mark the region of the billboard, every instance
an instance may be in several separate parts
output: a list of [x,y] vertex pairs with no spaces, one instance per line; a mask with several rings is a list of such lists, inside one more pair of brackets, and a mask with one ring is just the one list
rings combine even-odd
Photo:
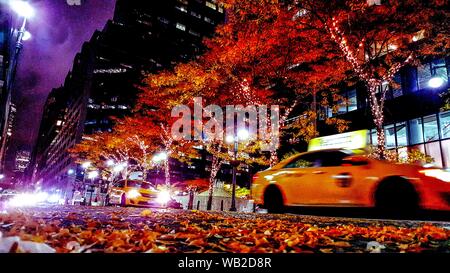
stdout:
[[334,149],[338,148],[347,149],[365,149],[368,145],[368,130],[357,130],[359,131],[348,132],[340,134],[333,135],[315,138],[310,141],[308,147],[308,151],[314,151],[328,149]]

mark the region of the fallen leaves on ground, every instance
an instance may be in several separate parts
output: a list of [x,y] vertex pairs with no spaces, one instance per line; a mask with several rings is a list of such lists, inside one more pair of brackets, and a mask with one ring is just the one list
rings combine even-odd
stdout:
[[[450,252],[450,230],[434,225],[425,223],[414,226],[378,221],[345,221],[302,216],[218,213],[195,211],[132,209],[102,208],[84,208],[77,208],[76,214],[69,208],[60,208],[53,211],[39,210],[16,210],[0,216],[0,233],[4,239],[15,236],[23,241],[44,244],[61,253],[74,252],[137,252],[160,253],[191,252],[275,253],[333,253],[337,252],[368,253],[393,252]],[[21,252],[16,248],[10,248],[10,252]]]

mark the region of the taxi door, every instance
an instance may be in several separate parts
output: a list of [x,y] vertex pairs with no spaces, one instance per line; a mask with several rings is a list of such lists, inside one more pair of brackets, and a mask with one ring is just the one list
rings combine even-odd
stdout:
[[360,206],[362,201],[361,198],[360,189],[364,188],[365,179],[368,169],[364,161],[354,162],[343,160],[350,155],[348,155],[341,151],[332,151],[323,153],[322,158],[321,167],[322,173],[320,178],[322,181],[322,191],[324,195],[323,201],[325,205],[340,206]]
[[326,196],[321,191],[321,184],[323,184],[321,177],[323,175],[323,171],[320,165],[320,153],[309,153],[300,156],[289,163],[283,168],[274,173],[273,174],[273,179],[282,189],[285,195],[285,203],[288,205],[313,205],[325,203]]

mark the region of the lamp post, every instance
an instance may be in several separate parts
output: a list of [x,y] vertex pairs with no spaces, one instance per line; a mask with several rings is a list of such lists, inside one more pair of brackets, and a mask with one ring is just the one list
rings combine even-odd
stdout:
[[236,204],[236,177],[237,167],[238,167],[240,163],[237,158],[239,139],[244,141],[248,139],[249,135],[248,131],[244,129],[240,129],[235,136],[227,136],[226,138],[226,142],[231,143],[229,144],[233,143],[233,160],[231,161],[232,169],[232,195],[230,211],[237,211]]

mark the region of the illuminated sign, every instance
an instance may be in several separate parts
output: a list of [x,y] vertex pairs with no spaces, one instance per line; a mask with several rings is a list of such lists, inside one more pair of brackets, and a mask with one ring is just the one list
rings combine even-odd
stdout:
[[315,138],[310,141],[308,147],[308,151],[312,151],[328,149],[334,149],[338,148],[345,149],[362,149],[367,147],[368,143],[368,130],[361,130],[339,134]]

